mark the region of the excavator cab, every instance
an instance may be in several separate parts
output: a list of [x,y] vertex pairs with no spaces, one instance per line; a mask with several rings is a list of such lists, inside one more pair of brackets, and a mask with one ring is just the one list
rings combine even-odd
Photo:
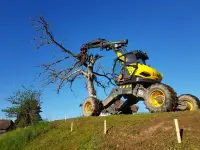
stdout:
[[143,82],[146,83],[152,83],[161,82],[162,78],[162,74],[157,71],[154,69],[146,65],[146,60],[148,60],[149,59],[147,54],[144,52],[140,50],[133,50],[133,51],[126,53],[118,57],[115,61],[113,67],[113,77],[117,85],[122,85],[126,84]]

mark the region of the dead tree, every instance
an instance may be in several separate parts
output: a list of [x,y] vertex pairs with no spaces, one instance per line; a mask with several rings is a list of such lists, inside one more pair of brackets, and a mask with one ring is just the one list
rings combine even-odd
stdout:
[[[63,53],[63,58],[57,60],[49,64],[43,64],[39,66],[43,69],[43,73],[42,71],[38,76],[43,77],[43,85],[48,86],[46,85],[58,83],[57,92],[59,93],[60,89],[67,84],[71,85],[70,86],[71,91],[72,90],[72,86],[75,80],[79,78],[80,79],[86,79],[86,86],[89,96],[96,96],[96,92],[94,84],[104,89],[105,92],[106,88],[110,86],[110,85],[115,86],[115,84],[112,79],[111,74],[111,72],[107,71],[102,67],[104,66],[96,66],[96,61],[102,57],[97,54],[94,57],[90,56],[87,58],[82,57],[81,59],[75,54],[70,50],[64,47],[62,42],[58,42],[51,31],[51,25],[45,20],[43,16],[40,16],[36,19],[32,19],[32,25],[34,28],[36,32],[36,37],[35,35],[34,41],[38,41],[37,48],[38,49],[46,45],[50,45],[52,44],[57,46]],[[70,63],[72,63],[67,68],[67,66],[62,69],[56,69],[56,66],[66,61]],[[94,71],[94,66],[96,69],[96,71]],[[106,82],[102,82],[103,79]]]

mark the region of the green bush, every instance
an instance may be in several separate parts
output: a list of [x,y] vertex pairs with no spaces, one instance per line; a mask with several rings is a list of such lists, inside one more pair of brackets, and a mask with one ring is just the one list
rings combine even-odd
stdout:
[[6,133],[2,135],[0,135],[0,150],[19,150],[24,146],[31,140],[35,139],[36,138],[41,134],[46,132],[50,130],[51,127],[49,123],[47,122],[41,122],[33,126],[29,126],[25,128],[19,128],[13,131]]

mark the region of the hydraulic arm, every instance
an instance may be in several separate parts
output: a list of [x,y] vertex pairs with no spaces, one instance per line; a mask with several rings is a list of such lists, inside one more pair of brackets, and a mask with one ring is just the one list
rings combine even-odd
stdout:
[[116,55],[119,57],[125,53],[127,52],[125,48],[124,47],[128,44],[128,40],[122,40],[111,42],[104,39],[99,39],[101,38],[97,39],[93,41],[86,43],[82,45],[80,51],[81,49],[81,51],[78,56],[79,61],[80,60],[84,57],[85,58],[84,56],[87,56],[87,53],[89,49],[100,48],[102,50],[106,49],[105,50],[107,51],[112,50],[116,53]]

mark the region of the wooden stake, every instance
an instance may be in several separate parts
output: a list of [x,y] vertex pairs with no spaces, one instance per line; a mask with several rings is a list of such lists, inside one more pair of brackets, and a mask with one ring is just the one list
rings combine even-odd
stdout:
[[66,120],[66,113],[65,115],[65,122]]
[[106,120],[104,120],[104,134],[108,133],[107,132],[106,125]]
[[181,139],[179,126],[178,121],[177,119],[174,119],[175,125],[177,136],[178,143],[181,143]]
[[71,133],[73,130],[73,122],[71,122]]

